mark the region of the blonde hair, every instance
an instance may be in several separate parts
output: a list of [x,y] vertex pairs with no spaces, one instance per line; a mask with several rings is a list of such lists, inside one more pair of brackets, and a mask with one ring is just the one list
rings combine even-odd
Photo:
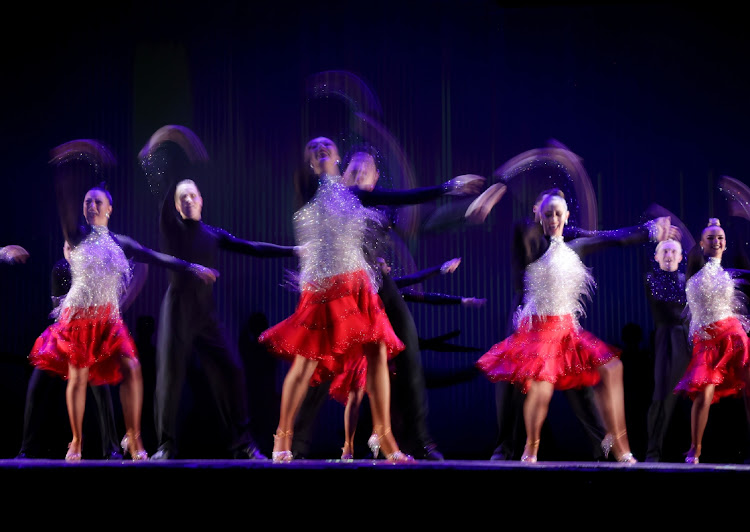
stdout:
[[556,195],[562,198],[565,198],[564,192],[558,188],[550,188],[552,189],[547,189],[541,192],[537,197],[535,203],[541,205],[541,202],[549,196],[552,195]]
[[655,250],[655,254],[659,254],[658,253],[667,243],[671,243],[676,245],[678,249],[679,252],[682,253],[682,247],[681,243],[677,240],[669,238],[659,242],[656,246]]
[[175,189],[175,200],[179,199],[178,198],[177,193],[177,189],[182,185],[187,185],[189,184],[194,185],[200,196],[200,192],[198,188],[196,183],[191,179],[182,179],[176,184]]
[[542,200],[539,206],[540,211],[545,204],[550,203],[556,202],[561,204],[566,212],[568,211],[567,203],[565,199],[562,195],[555,193],[550,193],[545,195]]
[[709,218],[708,221],[707,225],[703,230],[701,233],[701,237],[702,239],[703,235],[707,229],[716,227],[722,229],[722,233],[723,232],[723,228],[721,228],[721,225],[720,220],[717,218]]

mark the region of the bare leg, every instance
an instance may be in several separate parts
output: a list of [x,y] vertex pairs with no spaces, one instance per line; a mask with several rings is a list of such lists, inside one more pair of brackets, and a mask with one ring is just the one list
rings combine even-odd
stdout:
[[291,449],[294,422],[296,415],[308,389],[309,383],[317,365],[317,361],[297,355],[285,378],[282,387],[279,422],[274,437],[273,458],[274,462],[282,462],[291,461],[292,456]]
[[554,392],[554,385],[546,381],[532,381],[523,404],[523,413],[527,437],[521,461],[530,462],[536,462],[541,434],[541,430],[548,413],[550,402]]
[[631,452],[627,435],[627,430],[625,416],[623,374],[623,366],[621,361],[616,358],[598,368],[602,380],[594,388],[597,406],[599,410],[608,435],[602,445],[607,448],[605,454],[612,445],[617,460],[631,463],[636,461]]
[[124,377],[120,385],[120,397],[126,430],[126,436],[123,440],[124,451],[129,452],[133,460],[144,460],[148,458],[141,437],[141,422],[143,402],[143,382],[141,366],[138,360],[123,356],[121,360],[121,368]]
[[690,449],[686,455],[686,463],[698,463],[698,459],[701,453],[701,444],[707,423],[710,408],[714,395],[715,385],[709,383],[703,391],[703,392],[695,397],[691,410],[691,445]]
[[359,411],[364,395],[364,390],[358,389],[350,391],[344,415],[345,439],[345,443],[342,452],[341,459],[353,459],[354,437],[358,423]]
[[79,368],[69,365],[68,370],[68,381],[66,389],[66,402],[72,434],[72,440],[69,445],[65,460],[69,461],[80,461],[82,453],[82,432],[89,372],[89,368]]
[[390,405],[390,377],[387,364],[387,353],[385,344],[381,342],[380,344],[364,346],[368,365],[366,386],[370,399],[374,433],[370,440],[377,439],[378,447],[382,449],[389,461],[410,461],[414,459],[400,452],[391,430]]

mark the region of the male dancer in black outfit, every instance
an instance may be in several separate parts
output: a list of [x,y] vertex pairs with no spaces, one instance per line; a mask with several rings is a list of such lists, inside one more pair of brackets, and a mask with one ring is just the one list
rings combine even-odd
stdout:
[[688,333],[689,325],[683,315],[686,303],[686,274],[678,269],[683,256],[680,241],[666,240],[656,246],[654,258],[658,266],[645,275],[646,291],[655,326],[654,333],[654,387],[652,399],[647,416],[647,437],[646,462],[661,462],[664,456],[663,448],[666,435],[677,407],[682,402],[690,403],[685,397],[674,393],[675,387],[684,374],[691,358],[691,350]]
[[[60,405],[64,405],[65,391],[65,381],[55,375],[34,367],[28,383],[24,413],[24,420],[21,447],[16,459],[47,457],[47,452],[43,447],[41,439],[51,420],[51,406],[59,399]],[[101,456],[105,459],[121,460],[122,455],[119,449],[113,403],[109,385],[90,386],[90,391],[96,403],[101,441]],[[51,273],[51,296],[54,309],[70,288],[71,284],[71,272],[68,260],[70,249],[66,241],[63,250],[64,257],[56,262]]]
[[[490,460],[520,460],[526,438],[522,412],[524,399],[524,394],[514,385],[506,381],[498,381],[495,385],[496,413],[498,428],[497,445]],[[511,271],[514,291],[510,316],[507,323],[507,336],[513,332],[512,320],[515,309],[522,304],[524,291],[524,271],[525,258],[539,255],[537,247],[545,237],[536,212],[544,197],[552,191],[548,190],[539,194],[532,210],[534,217],[525,219],[517,223],[513,230]],[[563,391],[573,411],[581,423],[592,444],[593,452],[592,458],[597,461],[603,459],[601,443],[606,434],[604,427],[595,407],[593,390],[589,387]],[[584,231],[566,227],[564,235],[567,240],[585,232]]]
[[[162,303],[157,335],[157,372],[155,396],[155,421],[159,449],[151,458],[155,460],[172,459],[179,455],[177,427],[181,393],[186,377],[188,360],[195,347],[201,357],[201,364],[214,393],[222,421],[229,433],[228,455],[236,459],[265,459],[251,434],[243,365],[234,344],[227,340],[224,328],[218,317],[212,287],[181,274],[170,272],[169,285]],[[242,240],[221,229],[207,225],[201,220],[203,200],[194,181],[184,179],[191,175],[190,150],[206,151],[192,132],[179,126],[166,126],[156,133],[141,153],[141,161],[150,180],[164,180],[167,190],[162,203],[160,222],[161,251],[215,269],[219,251],[223,250],[259,257],[294,257],[294,247]],[[165,132],[180,140],[155,141]]]

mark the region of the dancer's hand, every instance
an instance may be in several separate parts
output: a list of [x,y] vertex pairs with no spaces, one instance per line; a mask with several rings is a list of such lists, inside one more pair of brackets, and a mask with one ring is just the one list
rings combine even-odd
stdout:
[[214,284],[219,276],[219,272],[217,270],[210,268],[197,264],[191,264],[188,269],[192,273],[206,284]]
[[677,241],[681,241],[682,237],[682,233],[678,226],[672,225],[670,225],[670,227],[668,231],[668,239],[672,239]]
[[483,306],[487,302],[486,298],[476,298],[473,297],[469,298],[462,298],[461,305],[466,307],[473,308],[479,308]]
[[455,258],[445,262],[440,269],[441,274],[453,273],[461,263],[461,257]]
[[659,217],[651,221],[653,224],[650,236],[653,241],[659,242],[670,238],[674,238],[674,235],[682,235],[677,227],[671,225],[671,219],[668,215],[663,217]]
[[464,196],[466,195],[479,194],[484,186],[487,178],[473,174],[465,174],[456,177],[446,182],[444,185],[446,189],[446,194],[451,195]]
[[472,202],[467,209],[464,216],[469,224],[482,224],[492,209],[500,200],[504,195],[507,190],[507,186],[502,183],[495,183],[489,187]]
[[29,252],[19,245],[9,245],[4,247],[0,247],[0,262],[19,263],[25,263],[29,256]]

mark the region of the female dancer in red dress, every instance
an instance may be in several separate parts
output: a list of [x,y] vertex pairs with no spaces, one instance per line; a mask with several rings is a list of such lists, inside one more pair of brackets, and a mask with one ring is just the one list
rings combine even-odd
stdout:
[[315,139],[307,147],[306,154],[311,166],[319,168],[320,184],[311,199],[294,214],[296,242],[303,248],[300,259],[299,283],[301,294],[296,310],[291,316],[262,333],[258,340],[280,356],[293,361],[283,383],[279,421],[274,440],[272,458],[275,463],[292,461],[292,430],[297,412],[311,382],[329,380],[354,364],[354,360],[365,356],[368,368],[366,382],[371,401],[373,423],[378,443],[389,462],[413,461],[412,457],[401,452],[390,429],[390,385],[387,361],[403,349],[404,345],[394,332],[387,318],[376,288],[376,275],[365,259],[363,248],[368,221],[382,217],[376,210],[366,208],[344,183],[338,167],[340,160],[335,144],[325,139]]
[[134,461],[148,459],[140,434],[141,413],[143,400],[143,382],[135,345],[121,316],[120,299],[132,277],[129,259],[182,271],[190,271],[206,282],[215,282],[217,272],[146,248],[127,236],[110,232],[107,226],[113,209],[111,194],[101,185],[90,188],[85,193],[82,212],[87,223],[78,225],[80,193],[90,184],[84,180],[98,174],[98,170],[114,163],[114,159],[106,147],[93,140],[81,139],[54,148],[52,163],[56,166],[55,185],[64,238],[70,246],[71,287],[56,311],[56,321],[37,338],[29,356],[30,362],[38,368],[61,375],[67,380],[66,399],[72,434],[65,460],[80,461],[82,456],[82,434],[87,385],[120,384],[120,394],[126,430],[122,445]]
[[750,407],[750,343],[746,332],[750,326],[742,296],[737,286],[737,276],[750,274],[750,270],[725,270],[721,265],[722,256],[726,248],[726,237],[718,219],[712,217],[702,233],[700,243],[691,250],[687,271],[686,295],[690,321],[689,333],[693,344],[692,357],[684,376],[676,386],[675,392],[686,394],[693,402],[691,413],[691,447],[686,454],[685,463],[699,464],[702,440],[707,423],[710,406],[725,397],[743,394],[746,410]]
[[[305,147],[304,160],[310,171],[296,175],[295,184],[300,206],[294,217],[297,244],[302,247],[298,285],[302,294],[293,315],[261,334],[259,340],[277,354],[294,362],[283,383],[279,424],[274,439],[273,461],[278,462],[292,461],[292,427],[309,385],[331,380],[348,368],[357,366],[357,358],[367,359],[366,385],[373,418],[374,442],[389,461],[413,461],[412,457],[400,451],[391,430],[388,360],[404,349],[404,344],[394,332],[378,292],[380,275],[375,265],[365,255],[378,227],[388,227],[388,221],[382,213],[364,205],[404,203],[405,199],[390,192],[383,194],[345,182],[339,167],[341,160],[336,144],[330,138],[318,137],[309,141]],[[457,177],[420,195],[436,198],[444,194],[467,194],[484,181],[480,176],[467,175]]]
[[608,433],[601,444],[606,456],[613,447],[617,461],[632,463],[636,461],[630,451],[626,430],[624,405],[623,372],[618,350],[580,327],[578,319],[584,312],[583,299],[591,295],[595,286],[594,278],[581,260],[582,255],[607,246],[630,245],[645,242],[650,238],[661,241],[672,233],[669,218],[661,218],[640,226],[598,233],[594,236],[574,238],[568,242],[563,241],[563,230],[569,216],[567,205],[561,193],[550,193],[540,203],[542,237],[536,227],[529,227],[527,233],[524,284],[524,300],[515,317],[515,333],[494,346],[477,361],[478,368],[493,382],[503,380],[513,382],[526,394],[523,409],[527,438],[521,461],[536,462],[542,428],[554,390],[563,390],[585,386],[595,386],[596,403]]

